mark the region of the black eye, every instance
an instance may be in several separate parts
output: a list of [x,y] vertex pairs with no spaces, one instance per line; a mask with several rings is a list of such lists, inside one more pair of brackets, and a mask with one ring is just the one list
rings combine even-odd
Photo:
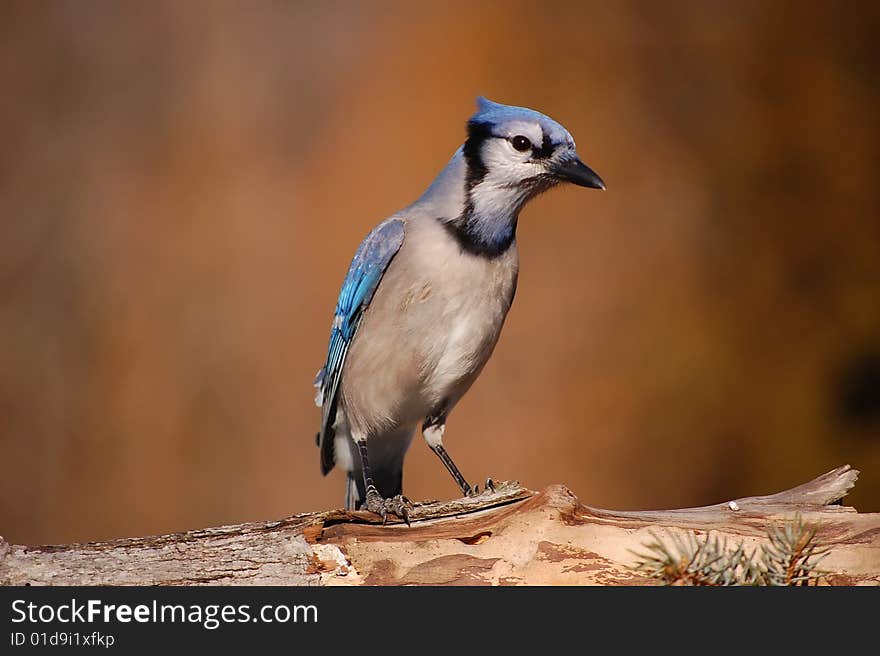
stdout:
[[518,151],[523,152],[530,149],[532,145],[531,141],[527,137],[520,135],[514,137],[511,141],[514,148]]

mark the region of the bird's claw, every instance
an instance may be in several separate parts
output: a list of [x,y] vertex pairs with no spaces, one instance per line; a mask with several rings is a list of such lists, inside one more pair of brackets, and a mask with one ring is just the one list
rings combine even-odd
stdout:
[[412,508],[412,504],[408,498],[401,494],[399,494],[392,498],[385,501],[386,509],[403,519],[407,526],[411,526],[410,511]]
[[491,478],[487,478],[485,484],[485,488],[482,492],[479,485],[469,486],[465,494],[466,497],[472,497],[477,496],[483,492],[495,492],[496,490],[494,482]]
[[393,514],[402,519],[409,526],[411,522],[410,513],[412,505],[408,498],[400,494],[388,499],[383,498],[378,492],[375,487],[370,486],[367,490],[365,502],[362,507],[363,509],[374,513],[382,517],[382,524],[386,524],[389,513]]

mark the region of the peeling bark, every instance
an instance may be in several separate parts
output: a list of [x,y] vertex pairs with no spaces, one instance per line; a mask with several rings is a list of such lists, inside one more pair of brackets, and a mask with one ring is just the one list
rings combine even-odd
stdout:
[[822,564],[827,583],[880,585],[880,514],[857,513],[854,509],[834,504],[854,485],[858,472],[845,465],[805,484],[774,495],[751,497],[699,508],[662,511],[610,511],[584,506],[565,486],[553,485],[537,493],[506,482],[495,491],[467,499],[419,504],[413,510],[411,527],[398,522],[383,526],[375,516],[362,512],[333,511],[295,515],[279,521],[244,524],[159,536],[60,546],[29,547],[8,545],[0,537],[0,584],[7,585],[484,585],[617,585],[656,584],[631,568],[638,558],[632,553],[657,536],[677,531],[713,532],[753,547],[765,540],[767,527],[800,515],[805,521],[819,525],[818,540],[832,548]]

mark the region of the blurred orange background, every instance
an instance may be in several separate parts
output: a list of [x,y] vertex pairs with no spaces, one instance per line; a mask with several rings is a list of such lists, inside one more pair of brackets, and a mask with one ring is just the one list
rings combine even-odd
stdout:
[[[593,2],[562,3],[6,2],[0,4],[0,217],[0,535],[15,543],[58,543],[167,532],[338,507],[343,499],[342,475],[319,476],[312,380],[323,361],[338,288],[357,245],[374,224],[417,197],[460,144],[477,95],[544,111],[570,129],[586,162],[604,176],[608,192],[557,189],[529,205],[520,222],[521,275],[517,298],[492,361],[450,418],[445,444],[468,478],[517,479],[532,488],[564,482],[588,505],[617,508],[682,507],[783,490],[846,462],[863,471],[849,504],[880,511],[880,4],[803,2]],[[413,499],[454,497],[458,489],[418,436],[408,456],[403,487]]]

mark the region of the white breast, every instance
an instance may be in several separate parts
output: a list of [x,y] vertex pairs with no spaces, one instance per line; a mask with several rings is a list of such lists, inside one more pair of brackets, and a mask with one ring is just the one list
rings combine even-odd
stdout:
[[445,234],[436,235],[427,251],[431,254],[432,301],[439,312],[431,313],[438,318],[442,329],[429,331],[435,336],[435,342],[429,346],[432,357],[425,358],[424,391],[437,404],[443,400],[455,402],[468,388],[491,355],[498,338],[511,302],[516,283],[518,262],[515,243],[508,252],[492,260],[462,252],[459,246]]
[[439,396],[447,395],[458,382],[474,374],[482,367],[492,350],[503,322],[503,315],[493,321],[486,321],[486,308],[461,308],[457,315],[450,318],[445,344],[439,349],[439,359],[428,380],[428,386]]

